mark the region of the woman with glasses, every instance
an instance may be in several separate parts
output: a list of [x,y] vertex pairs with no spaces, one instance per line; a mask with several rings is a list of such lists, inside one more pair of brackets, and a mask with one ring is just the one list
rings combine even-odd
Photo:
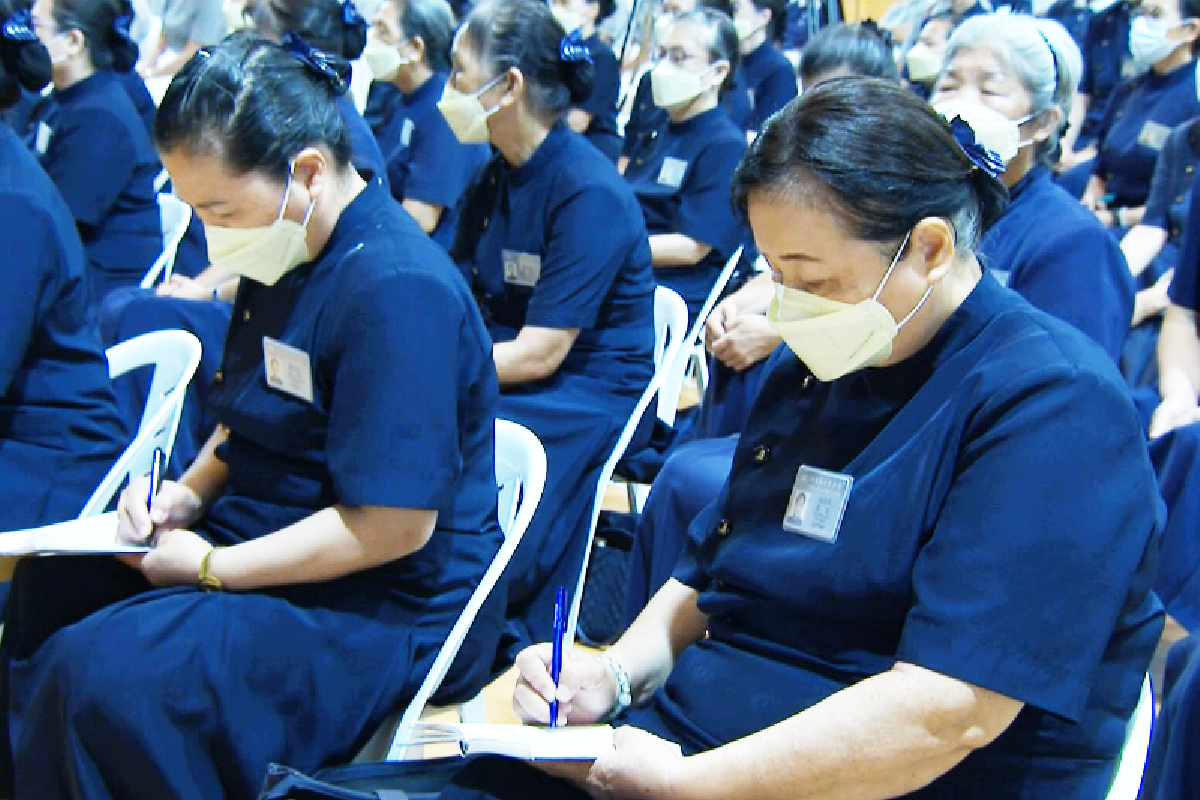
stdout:
[[660,44],[661,56],[649,75],[655,104],[666,111],[671,121],[660,134],[634,147],[624,175],[636,195],[645,217],[656,280],[682,295],[694,319],[726,261],[746,238],[745,228],[737,221],[729,204],[728,187],[733,171],[746,150],[746,137],[719,105],[719,92],[730,81],[738,63],[738,39],[733,23],[726,15],[705,8],[676,17]]

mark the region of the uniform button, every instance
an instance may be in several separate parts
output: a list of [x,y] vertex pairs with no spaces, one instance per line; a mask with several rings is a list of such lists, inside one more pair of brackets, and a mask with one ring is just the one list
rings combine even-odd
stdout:
[[476,267],[472,267],[472,274],[477,276],[478,274],[478,268]]
[[728,519],[722,519],[716,529],[717,536],[726,537],[731,531],[731,524]]
[[1105,39],[1100,42],[1101,47],[1102,46],[1108,46],[1109,42],[1109,40]]
[[760,465],[765,464],[769,458],[770,452],[769,448],[763,445],[758,445],[753,452],[753,457],[755,462]]
[[1193,173],[1195,168],[1194,165],[1193,165],[1188,164],[1185,168],[1185,173],[1189,175]]
[[250,309],[244,309],[242,317],[244,321],[249,321],[252,315]]
[[217,370],[214,374],[213,378],[213,382],[220,384],[223,380],[223,370]]
[[1179,236],[1181,232],[1178,227],[1172,227],[1170,231],[1170,235],[1174,238]]
[[717,580],[713,582],[713,586],[714,590],[720,592],[725,590],[726,585],[723,581]]

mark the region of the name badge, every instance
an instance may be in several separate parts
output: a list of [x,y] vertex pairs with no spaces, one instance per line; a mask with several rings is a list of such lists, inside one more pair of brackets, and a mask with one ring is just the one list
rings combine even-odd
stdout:
[[666,157],[663,162],[657,180],[658,184],[669,186],[673,188],[679,188],[683,182],[689,163],[683,160],[671,157]]
[[1161,150],[1164,145],[1166,140],[1170,133],[1170,128],[1152,121],[1147,121],[1144,125],[1138,137],[1137,141],[1139,145],[1155,150]]
[[507,250],[502,250],[502,255],[505,283],[528,287],[533,287],[540,277],[541,263],[540,258],[537,254],[523,253]]
[[303,351],[268,337],[264,335],[263,340],[265,377],[268,385],[272,388],[301,399],[309,403],[313,403],[313,387],[309,354]]
[[988,270],[991,274],[1002,286],[1007,287],[1011,276],[1011,270],[1006,270],[990,269]]
[[409,147],[411,142],[412,135],[415,127],[413,121],[407,118],[403,122],[401,134],[401,142],[404,147]]
[[38,123],[35,136],[35,150],[38,155],[45,155],[49,145],[52,134],[52,130],[48,124],[44,121]]
[[802,465],[798,470],[782,525],[783,529],[789,532],[801,534],[828,543],[833,543],[837,537],[854,479],[850,476]]

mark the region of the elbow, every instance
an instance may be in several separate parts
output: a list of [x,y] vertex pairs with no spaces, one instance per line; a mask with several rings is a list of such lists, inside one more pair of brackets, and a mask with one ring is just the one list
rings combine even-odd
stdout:
[[940,748],[963,757],[992,743],[1010,726],[1024,705],[1021,701],[967,682],[907,664],[897,664],[892,671],[914,678],[924,688],[918,693],[925,698],[929,712],[926,716],[928,734],[940,744]]

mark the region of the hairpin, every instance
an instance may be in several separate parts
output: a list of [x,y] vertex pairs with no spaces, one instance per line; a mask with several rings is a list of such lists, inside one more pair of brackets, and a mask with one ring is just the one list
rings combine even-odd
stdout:
[[968,123],[959,116],[955,116],[949,123],[955,139],[964,153],[974,165],[995,179],[1006,169],[1003,160],[994,152],[979,143],[976,139],[974,131]]
[[133,41],[131,30],[133,19],[132,15],[128,14],[124,14],[116,17],[113,22],[113,30],[122,38],[129,41]]
[[20,9],[12,13],[0,26],[0,36],[7,40],[19,42],[28,42],[37,41],[37,36],[32,26],[32,16],[29,9]]
[[350,26],[364,26],[368,24],[357,8],[353,0],[344,0],[341,5],[342,11],[342,18],[345,25]]
[[580,62],[585,61],[589,63],[593,62],[590,50],[584,41],[579,28],[561,37],[559,49],[560,60],[566,62]]
[[326,54],[308,44],[302,37],[291,31],[286,31],[283,36],[283,46],[285,50],[323,78],[338,94],[343,94],[347,88],[346,82],[330,62]]

